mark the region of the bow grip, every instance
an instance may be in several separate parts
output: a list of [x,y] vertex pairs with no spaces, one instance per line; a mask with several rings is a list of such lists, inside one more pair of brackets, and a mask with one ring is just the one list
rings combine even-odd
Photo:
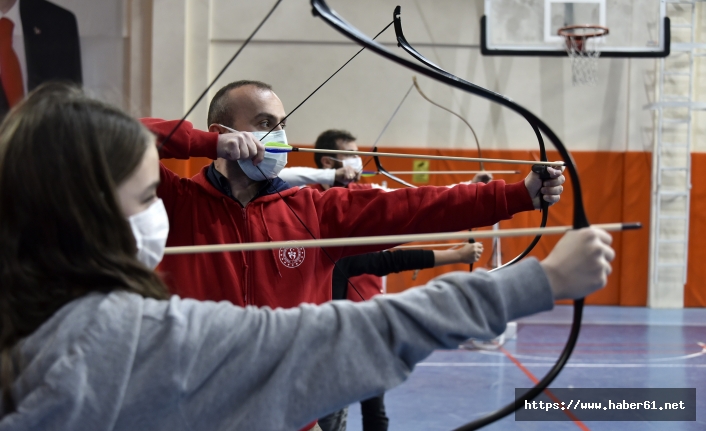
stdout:
[[[548,166],[546,165],[532,165],[532,172],[537,173],[541,180],[546,180],[551,179],[551,177],[547,170]],[[540,198],[541,212],[547,209],[549,204],[545,201],[540,192]]]

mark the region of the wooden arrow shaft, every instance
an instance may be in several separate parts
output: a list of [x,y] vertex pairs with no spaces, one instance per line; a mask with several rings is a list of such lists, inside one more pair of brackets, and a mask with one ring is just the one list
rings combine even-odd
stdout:
[[410,249],[427,248],[454,247],[458,247],[469,244],[468,242],[462,242],[458,243],[443,243],[423,244],[407,245],[395,246],[394,249]]
[[563,161],[550,162],[504,159],[476,158],[449,156],[443,156],[420,154],[413,154],[393,153],[381,152],[359,151],[332,150],[292,147],[292,151],[312,153],[344,155],[373,156],[386,157],[419,159],[440,160],[449,161],[472,162],[500,163],[513,164],[532,165],[565,166]]
[[[286,248],[344,247],[389,244],[400,244],[419,241],[431,241],[458,240],[472,238],[477,239],[498,237],[499,238],[521,236],[552,235],[562,234],[574,228],[571,226],[559,226],[546,228],[529,228],[483,231],[444,233],[394,235],[306,240],[284,241],[190,246],[166,247],[165,255],[205,253],[244,251],[267,250]],[[637,229],[642,226],[638,223],[611,223],[591,225],[607,231],[618,231],[630,229]]]
[[522,172],[515,170],[489,170],[485,171],[475,170],[468,171],[393,171],[387,172],[394,175],[430,175],[453,174],[461,175],[466,174],[476,174],[480,173],[497,174],[519,174]]

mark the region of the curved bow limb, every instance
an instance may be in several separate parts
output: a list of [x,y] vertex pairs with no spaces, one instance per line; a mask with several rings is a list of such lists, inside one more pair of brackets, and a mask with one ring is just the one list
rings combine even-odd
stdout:
[[[471,85],[468,81],[463,80],[459,78],[430,61],[420,53],[407,41],[402,29],[401,16],[401,7],[397,6],[394,11],[393,16],[394,27],[397,41],[399,46],[418,61],[441,74],[454,78]],[[541,239],[541,234],[538,234],[530,243],[519,255],[507,262],[491,270],[492,272],[514,264],[522,259],[531,252]],[[537,138],[538,145],[540,150],[540,160],[545,162],[547,161],[546,150],[541,133],[534,122],[529,118],[525,116],[525,118],[530,124]],[[549,205],[542,199],[541,204],[542,217],[539,228],[543,228],[547,225]],[[442,106],[437,104],[426,97],[417,84],[415,76],[414,80],[415,86],[420,93],[427,101],[453,114],[462,119],[476,136],[473,128],[461,117],[453,112]],[[549,176],[545,168],[539,167],[536,171],[540,176],[541,179],[549,179]],[[478,146],[480,155],[480,146],[476,137],[476,142]]]
[[[589,223],[585,211],[580,183],[576,167],[570,154],[559,138],[546,124],[524,107],[501,95],[460,79],[454,76],[412,62],[397,56],[379,44],[371,40],[364,34],[344,20],[322,0],[311,0],[315,15],[319,16],[331,26],[345,36],[376,53],[386,58],[418,73],[459,89],[485,98],[506,107],[524,117],[532,126],[538,134],[546,136],[553,144],[566,164],[574,192],[573,219],[573,228],[577,229],[588,227]],[[541,393],[556,377],[566,364],[577,341],[580,330],[584,300],[580,299],[574,302],[574,315],[570,334],[566,344],[557,362],[547,374],[537,385],[515,401],[491,414],[456,429],[456,431],[464,431],[477,429],[493,422],[508,415],[521,407],[525,400],[531,400]]]
[[441,73],[448,74],[445,70],[429,60],[421,54],[407,42],[402,31],[401,18],[401,6],[397,5],[393,13],[393,20],[396,37],[399,46],[409,53],[419,61],[428,67]]
[[392,174],[385,169],[382,165],[379,159],[379,155],[384,153],[377,153],[377,147],[373,147],[373,159],[377,169],[379,173],[407,187],[412,188],[418,187]]

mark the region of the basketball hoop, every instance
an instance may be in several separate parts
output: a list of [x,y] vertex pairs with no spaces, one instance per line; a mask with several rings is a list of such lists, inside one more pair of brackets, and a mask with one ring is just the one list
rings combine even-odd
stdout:
[[597,66],[600,53],[596,39],[609,34],[609,28],[598,25],[588,24],[586,25],[574,25],[563,27],[558,30],[558,35],[565,39],[565,48],[571,62],[572,70],[572,81],[574,86],[585,85],[596,85]]

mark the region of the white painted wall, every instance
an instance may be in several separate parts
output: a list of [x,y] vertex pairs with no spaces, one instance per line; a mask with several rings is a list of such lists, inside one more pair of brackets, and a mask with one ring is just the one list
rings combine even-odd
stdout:
[[[548,58],[482,57],[479,48],[479,21],[484,9],[482,0],[449,0],[430,2],[410,0],[332,0],[328,3],[350,22],[369,35],[374,35],[391,21],[393,8],[400,3],[405,32],[411,43],[460,44],[472,47],[419,47],[423,54],[451,72],[487,88],[505,94],[537,114],[574,150],[643,151],[652,148],[652,114],[642,108],[654,98],[655,60],[604,59],[600,61],[598,87],[572,87],[569,59]],[[183,114],[207,83],[238,48],[274,3],[237,0],[155,0],[152,94],[152,115],[173,118]],[[359,49],[313,15],[308,0],[284,1],[210,93],[209,98],[222,85],[238,79],[259,79],[272,84],[287,108],[291,109]],[[356,134],[363,145],[372,143],[411,84],[412,72],[365,51],[290,118],[287,132],[293,143],[312,143],[320,131],[330,128],[346,128]],[[533,132],[522,119],[506,109],[424,78],[420,78],[421,84],[430,97],[463,113],[477,130],[483,146],[491,148],[536,148]],[[418,94],[412,93],[381,140],[383,146],[441,147],[466,148],[472,145],[471,134],[459,120],[425,102]],[[201,103],[190,118],[198,127],[205,127],[207,103]],[[393,43],[394,31],[391,27],[378,40]],[[395,53],[406,56],[401,49],[391,46]]]

